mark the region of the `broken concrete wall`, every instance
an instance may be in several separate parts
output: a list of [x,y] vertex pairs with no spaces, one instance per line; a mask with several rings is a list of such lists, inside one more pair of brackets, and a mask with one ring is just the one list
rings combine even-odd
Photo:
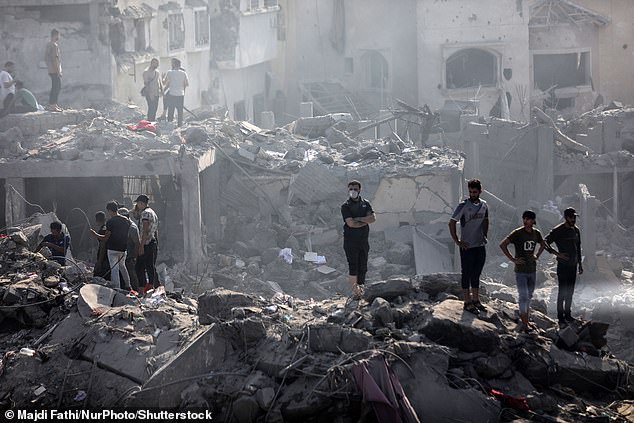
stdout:
[[[171,58],[180,59],[182,68],[188,73],[189,83],[184,100],[185,107],[192,109],[207,103],[207,95],[211,82],[209,60],[210,40],[196,44],[197,31],[196,12],[206,13],[206,2],[188,2],[184,0],[164,0],[151,2],[151,11],[142,0],[119,1],[116,5],[121,14],[113,20],[121,25],[111,27],[111,31],[117,30],[121,41],[121,51],[115,51],[117,64],[114,73],[114,87],[113,98],[123,103],[131,101],[140,106],[141,110],[146,110],[146,99],[140,95],[140,90],[143,85],[143,71],[149,66],[151,59],[155,57],[159,59],[159,72],[164,73],[171,69]],[[170,46],[169,20],[171,15],[183,14],[184,38],[182,47],[176,48]],[[131,8],[145,15],[142,19],[126,18]],[[135,38],[142,36],[144,43]],[[159,106],[159,114],[163,107]],[[143,35],[138,34],[143,31]]]
[[631,82],[632,53],[634,34],[634,28],[630,24],[634,19],[634,10],[628,0],[610,0],[598,2],[593,0],[574,0],[577,4],[593,10],[610,18],[610,23],[598,30],[598,50],[595,54],[599,79],[594,81],[595,90],[603,96],[606,104],[614,100],[622,101],[628,104],[634,104],[634,86]]
[[346,0],[343,4],[345,20],[339,36],[335,36],[335,16],[340,17],[341,13],[335,11],[335,2],[300,2],[287,0],[279,2],[286,17],[286,41],[283,45],[284,52],[276,62],[274,70],[276,75],[284,69],[285,91],[289,104],[288,113],[299,117],[299,104],[302,100],[297,82],[336,80],[341,81],[346,88],[363,96],[366,100],[378,106],[391,104],[391,98],[399,98],[410,104],[418,104],[416,50],[416,0],[402,0],[397,3],[386,2],[382,0]]
[[94,2],[83,4],[53,5],[45,5],[21,7],[24,3],[17,1],[11,1],[9,6],[1,7],[0,25],[3,29],[2,43],[0,43],[0,56],[4,61],[10,60],[16,63],[16,79],[24,81],[26,87],[34,93],[41,104],[48,105],[48,94],[51,86],[51,82],[44,59],[45,46],[50,39],[50,31],[55,28],[60,31],[60,45],[63,76],[59,104],[78,106],[88,106],[93,101],[102,101],[112,97],[111,57],[107,28],[99,19],[105,12],[105,2]]
[[448,200],[455,196],[452,190],[452,174],[448,173],[427,174],[415,176],[386,176],[382,178],[372,200],[373,207],[377,212],[379,217],[373,226],[374,230],[383,230],[400,227],[404,222],[410,225],[426,224],[454,210]]
[[[529,17],[528,2],[509,0],[488,0],[475,3],[456,0],[441,2],[430,0],[417,1],[417,33],[418,47],[417,51],[419,82],[418,80],[419,104],[428,103],[432,109],[442,108],[446,101],[479,99],[480,114],[487,116],[500,97],[500,87],[512,97],[510,111],[512,119],[528,120],[528,111],[525,107],[522,113],[518,92],[528,87],[530,79],[528,49],[529,42],[528,25]],[[482,81],[473,80],[477,67],[471,66],[464,68],[466,82],[452,89],[451,74],[448,81],[447,63],[452,55],[467,53],[466,49],[477,49],[478,54],[490,61],[491,67],[484,66],[477,74],[482,76]],[[452,79],[457,80],[460,75],[455,74]]]
[[271,94],[267,89],[266,77],[271,71],[271,64],[269,61],[246,67],[241,67],[237,69],[227,69],[221,68],[213,71],[214,85],[218,85],[218,103],[226,108],[231,118],[238,120],[248,120],[252,122],[258,123],[260,118],[257,104],[253,104],[258,100],[256,96],[261,96],[266,102]]
[[527,129],[516,123],[500,121],[494,121],[489,125],[470,123],[466,126],[463,136],[467,158],[465,165],[465,178],[479,177],[483,182],[486,190],[493,193],[504,201],[517,207],[527,206],[532,199],[542,204],[553,198],[553,154],[554,144],[551,128],[540,126]]
[[[560,110],[566,109],[570,111],[581,112],[591,109],[598,93],[594,90],[600,85],[601,75],[599,69],[601,57],[599,53],[598,34],[599,29],[591,23],[580,25],[571,25],[566,23],[543,28],[531,28],[529,39],[530,53],[533,73],[531,77],[532,96],[532,105],[542,108],[546,106]],[[552,87],[555,99],[551,99],[550,95],[542,93]],[[570,72],[574,67],[576,61],[576,72]]]

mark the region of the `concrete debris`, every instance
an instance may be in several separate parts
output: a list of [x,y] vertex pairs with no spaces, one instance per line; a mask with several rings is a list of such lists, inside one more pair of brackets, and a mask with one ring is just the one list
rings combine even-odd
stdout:
[[[131,132],[120,121],[95,114],[90,119],[67,124],[67,130],[51,129],[37,136],[27,131],[21,135],[27,152],[15,151],[1,159],[110,160],[135,157],[151,172],[155,157],[164,157],[175,167],[185,155],[204,157],[211,148],[222,161],[223,171],[216,174],[221,187],[212,223],[205,228],[204,262],[195,264],[166,261],[156,269],[163,286],[140,295],[115,289],[74,261],[66,267],[31,252],[45,224],[30,222],[0,237],[0,354],[0,404],[5,407],[66,407],[84,401],[89,408],[209,410],[217,421],[359,421],[368,407],[353,375],[353,367],[366,360],[385,360],[420,421],[498,421],[541,416],[543,420],[582,421],[593,413],[587,404],[612,417],[631,412],[632,385],[629,376],[634,353],[631,343],[634,264],[621,256],[598,261],[611,276],[629,281],[613,285],[622,292],[607,294],[592,285],[601,278],[582,280],[574,301],[583,300],[580,319],[563,328],[552,319],[556,297],[555,263],[540,263],[538,288],[533,296],[531,334],[518,331],[517,296],[511,268],[504,259],[489,258],[479,292],[488,309],[477,316],[462,309],[460,274],[448,272],[456,266],[449,258],[451,241],[446,231],[447,199],[460,197],[454,186],[463,177],[464,155],[447,147],[421,146],[397,134],[374,140],[360,138],[359,123],[339,115],[303,118],[284,128],[262,129],[251,124],[210,116],[182,129],[160,121],[157,133]],[[362,299],[349,298],[345,257],[342,253],[341,207],[348,179],[362,179],[363,193],[382,212],[371,232],[369,269]],[[581,150],[592,164],[630,164],[629,153],[590,147],[557,122],[565,143],[556,147],[557,160],[579,163]],[[498,198],[496,209],[509,215],[491,225],[491,240],[516,217],[517,208]],[[559,220],[559,211],[574,200],[561,198],[535,203],[554,224]],[[627,112],[602,110],[604,129]],[[584,115],[575,129],[595,127],[600,120]],[[78,372],[89,374],[93,383],[67,377]],[[627,238],[627,230],[605,232]],[[430,268],[435,262],[434,273],[415,274]],[[507,133],[491,124],[491,132]]]

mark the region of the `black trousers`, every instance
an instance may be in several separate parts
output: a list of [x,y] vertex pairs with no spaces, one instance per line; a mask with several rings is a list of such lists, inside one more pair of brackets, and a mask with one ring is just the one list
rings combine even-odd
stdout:
[[364,285],[367,271],[367,265],[369,250],[369,245],[368,240],[350,240],[344,239],[344,249],[349,267],[349,276],[357,276],[357,283],[360,285]]
[[558,288],[557,305],[557,311],[558,319],[562,319],[565,317],[571,317],[571,308],[573,295],[576,281],[577,269],[576,265],[572,266],[559,263],[557,265]]
[[168,103],[168,114],[167,119],[170,123],[173,119],[174,115],[174,109],[176,109],[178,116],[178,127],[182,126],[183,120],[184,96],[173,96],[169,95]]
[[125,264],[127,270],[130,278],[130,282],[131,288],[138,292],[144,287],[139,287],[138,279],[136,269],[136,257],[126,257]]
[[460,249],[461,267],[461,283],[462,289],[479,288],[480,278],[486,259],[486,250],[485,246],[466,249],[466,250]]
[[147,116],[147,120],[150,121],[156,121],[156,115],[158,107],[159,99],[159,97],[151,98],[153,97],[147,96],[146,95],[146,100],[148,108]]
[[137,276],[139,287],[142,288],[148,283],[156,287],[161,286],[155,269],[158,248],[157,243],[155,240],[144,246],[144,255],[137,256],[135,268]]
[[59,74],[48,74],[50,75],[52,84],[49,99],[49,104],[53,105],[58,103],[58,98],[61,88],[61,78]]

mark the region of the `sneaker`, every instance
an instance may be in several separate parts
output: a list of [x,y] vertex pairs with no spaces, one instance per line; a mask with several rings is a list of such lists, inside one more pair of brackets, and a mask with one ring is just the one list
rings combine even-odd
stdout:
[[576,322],[577,320],[570,315],[566,315],[564,318],[565,321],[569,323]]
[[479,315],[479,311],[477,307],[471,302],[469,303],[465,303],[463,306],[463,310],[467,311],[476,315]]

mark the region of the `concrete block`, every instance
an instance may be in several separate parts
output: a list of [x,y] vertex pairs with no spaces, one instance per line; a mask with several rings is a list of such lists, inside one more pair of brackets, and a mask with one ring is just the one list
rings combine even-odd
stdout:
[[313,103],[311,102],[301,102],[300,105],[300,117],[313,117]]
[[567,326],[559,331],[558,335],[560,340],[564,343],[566,347],[571,348],[576,344],[579,338],[575,330],[572,326]]
[[272,111],[265,111],[261,112],[261,123],[260,127],[263,129],[274,129],[275,127],[275,119],[274,112]]
[[116,294],[116,291],[107,287],[95,284],[86,284],[80,290],[77,304],[78,306],[78,311],[83,318],[89,318],[101,314],[106,310],[110,309]]
[[382,298],[378,297],[371,303],[370,311],[375,320],[380,324],[384,326],[394,322],[394,318],[391,307],[389,302]]
[[260,408],[264,410],[268,410],[272,402],[275,395],[275,390],[269,386],[265,388],[259,389],[256,393],[256,399]]
[[490,379],[502,376],[506,371],[512,368],[512,360],[505,354],[498,354],[491,356],[481,357],[474,360],[474,367],[479,376],[485,379]]
[[[162,388],[139,393],[126,406],[141,408],[177,408],[180,404],[180,393],[190,382],[186,378],[208,373],[227,365],[226,361],[231,359],[235,354],[232,344],[228,339],[224,329],[219,325],[212,325],[204,332],[198,334],[173,358],[156,371],[144,386],[148,388],[162,386]],[[178,380],[184,380],[180,383],[172,383]]]
[[241,241],[234,242],[233,248],[234,252],[243,258],[247,258],[257,256],[261,253],[257,248],[246,243]]
[[404,243],[398,243],[393,246],[385,253],[385,257],[390,263],[404,265],[412,265],[414,256],[412,246]]
[[198,310],[199,322],[202,324],[209,324],[213,322],[213,318],[227,319],[231,317],[231,309],[237,307],[256,306],[255,301],[250,297],[241,293],[232,291],[222,288],[218,288],[210,292],[202,295],[198,298]]
[[366,350],[372,337],[369,333],[358,329],[349,328],[345,328],[338,325],[310,325],[307,330],[309,331],[309,346],[312,351],[317,352],[328,352],[339,353],[341,351],[348,353],[353,353]]
[[391,300],[400,296],[405,296],[411,294],[414,290],[411,280],[407,278],[396,278],[385,281],[377,282],[367,286],[363,297],[369,302],[374,301],[374,299],[379,297],[385,300]]
[[397,360],[393,365],[393,369],[420,421],[465,421],[482,423],[495,421],[499,421],[500,406],[498,401],[474,389],[455,389],[448,386],[446,380],[449,352],[446,348],[436,345],[425,345],[400,342],[394,346],[405,351],[398,351],[399,356],[404,357],[409,367]]
[[423,333],[431,339],[437,339],[441,345],[458,348],[463,351],[470,352],[480,351],[487,352],[496,350],[500,344],[497,327],[492,323],[479,319],[473,314],[463,310],[463,302],[459,300],[446,300],[432,307],[432,316],[419,331]]

